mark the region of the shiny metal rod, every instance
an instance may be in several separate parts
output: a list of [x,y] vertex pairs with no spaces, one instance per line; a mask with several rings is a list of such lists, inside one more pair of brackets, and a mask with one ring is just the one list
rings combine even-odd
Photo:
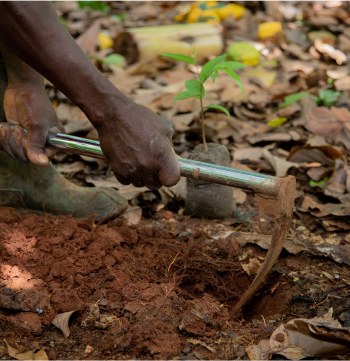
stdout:
[[[178,158],[179,163],[182,176],[218,184],[250,190],[259,193],[267,194],[273,196],[277,196],[280,185],[280,179],[276,177],[259,174],[211,164],[182,158]],[[50,132],[47,137],[47,146],[62,151],[103,159],[105,158],[100,147],[100,143],[96,141],[68,135],[64,134]]]

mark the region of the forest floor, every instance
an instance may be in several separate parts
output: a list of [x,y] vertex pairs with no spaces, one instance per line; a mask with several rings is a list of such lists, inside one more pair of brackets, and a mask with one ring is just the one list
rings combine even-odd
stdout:
[[[84,221],[71,218],[19,214],[9,208],[0,208],[0,338],[0,359],[86,359],[255,359],[259,342],[273,337],[281,342],[281,327],[296,319],[310,319],[331,313],[345,330],[323,328],[317,323],[311,331],[329,341],[317,359],[348,359],[350,349],[348,329],[350,325],[350,169],[348,165],[350,150],[350,113],[349,108],[350,72],[350,19],[348,2],[297,2],[291,5],[285,3],[239,2],[248,9],[240,19],[228,19],[222,23],[224,48],[237,41],[251,41],[262,53],[259,64],[238,71],[245,89],[244,95],[228,76],[220,74],[215,83],[207,85],[205,102],[222,104],[232,116],[214,112],[206,112],[206,133],[208,141],[226,145],[231,153],[232,167],[276,176],[295,175],[297,182],[294,215],[285,246],[278,261],[253,298],[238,314],[230,311],[251,283],[264,259],[271,240],[274,217],[259,212],[253,193],[232,190],[237,205],[232,217],[224,220],[193,219],[183,214],[186,195],[186,180],[182,179],[177,186],[154,191],[122,185],[116,181],[106,162],[88,157],[58,153],[52,161],[59,172],[77,185],[113,187],[129,200],[130,206],[125,216],[103,224],[96,224],[93,217]],[[74,2],[55,2],[55,7],[66,28],[90,56],[92,61],[115,85],[136,102],[145,105],[174,124],[174,146],[176,153],[185,158],[193,148],[201,142],[198,102],[193,98],[174,103],[175,95],[182,90],[184,81],[197,77],[190,67],[160,59],[119,66],[98,62],[114,50],[110,48],[102,50],[98,35],[102,32],[113,40],[117,33],[129,27],[172,25],[182,6],[192,2],[108,2],[105,9],[94,10]],[[48,81],[47,92],[67,133],[98,140],[98,135],[82,112]],[[258,39],[258,25],[270,21],[281,21],[283,33],[267,39]],[[261,354],[261,358],[296,359],[303,357],[293,349],[284,354]],[[286,107],[280,108],[287,95],[307,93],[315,97],[296,98]],[[302,332],[298,336],[308,344],[311,337]],[[345,349],[333,346],[340,342]]]

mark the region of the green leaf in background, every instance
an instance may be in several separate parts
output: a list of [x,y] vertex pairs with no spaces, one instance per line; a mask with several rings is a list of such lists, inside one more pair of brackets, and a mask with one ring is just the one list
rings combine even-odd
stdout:
[[226,6],[225,2],[220,3],[215,5],[209,6],[208,5],[206,2],[202,2],[197,6],[202,10],[215,9],[220,8]]
[[245,68],[247,66],[243,64],[238,62],[232,61],[228,61],[219,64],[214,67],[214,70],[218,70],[229,69],[233,70]]
[[213,83],[214,83],[216,79],[219,74],[219,72],[218,71],[214,71],[210,76],[211,80],[212,78]]
[[174,59],[178,60],[195,65],[195,60],[189,57],[181,54],[165,53],[159,54],[159,55],[168,57]]
[[267,125],[273,127],[277,127],[283,124],[287,121],[287,118],[285,117],[279,117],[281,118],[276,118],[268,122]]
[[108,12],[111,8],[107,5],[106,4],[102,4],[99,0],[78,0],[78,2],[80,9],[84,9],[82,8],[88,7],[93,10],[98,10],[103,12],[104,13],[108,13]]
[[332,89],[325,89],[321,91],[320,90],[319,97],[320,99],[325,106],[329,107],[336,101],[337,101],[341,94],[340,92],[331,90]]
[[212,73],[216,65],[217,65],[222,62],[226,58],[226,54],[219,56],[211,60],[204,65],[199,75],[200,79],[200,80],[203,84],[209,77]]
[[200,93],[203,99],[205,95],[205,90],[203,85],[196,79],[190,79],[185,81],[185,86],[188,91],[200,95]]
[[313,187],[321,186],[322,185],[328,181],[328,177],[325,177],[325,178],[317,182],[312,180],[309,181],[310,186]]
[[204,109],[208,108],[212,109],[216,109],[221,111],[228,115],[230,118],[230,114],[227,109],[219,105],[213,104],[210,105],[205,107]]
[[64,18],[60,18],[62,24],[66,27],[67,27],[67,20]]
[[120,66],[124,66],[125,64],[125,60],[124,56],[123,56],[119,54],[111,54],[107,56],[106,56],[102,62],[105,64],[116,65]]
[[121,13],[122,14],[114,15],[111,16],[111,20],[120,20],[123,24],[124,22],[126,17],[125,14]]
[[232,79],[235,80],[241,89],[242,90],[242,94],[244,94],[244,88],[242,83],[238,75],[231,70],[229,69],[222,69],[230,76],[231,76]]
[[299,93],[292,94],[287,96],[284,98],[284,102],[279,106],[280,109],[288,106],[297,102],[301,99],[308,96],[312,98],[317,102],[319,99],[319,98],[311,94],[303,92],[299,92]]
[[184,91],[186,92],[182,92],[177,95],[174,102],[178,101],[179,100],[185,99],[193,97],[197,97],[201,94],[190,91]]

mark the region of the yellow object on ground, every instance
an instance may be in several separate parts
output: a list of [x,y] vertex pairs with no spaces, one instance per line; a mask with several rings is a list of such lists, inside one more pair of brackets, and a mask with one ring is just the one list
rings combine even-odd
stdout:
[[192,5],[191,4],[187,4],[185,5],[181,5],[177,7],[178,12],[174,19],[176,21],[180,21],[184,20],[184,19],[191,10],[192,9]]
[[100,49],[102,50],[110,48],[113,46],[113,42],[112,38],[108,35],[102,32],[101,31],[98,35],[98,41]]
[[231,15],[236,19],[237,19],[243,16],[246,10],[247,9],[243,6],[236,4],[229,4],[225,6],[217,9],[217,12],[221,20],[225,20],[229,15]]
[[201,22],[205,22],[213,24],[216,24],[220,23],[220,19],[218,14],[217,13],[216,9],[212,10],[211,9],[205,10],[201,10],[200,8],[196,7],[192,9],[188,15],[187,20],[188,23]]
[[186,15],[186,11],[188,11],[187,20],[188,23],[201,22],[206,22],[216,24],[225,19],[230,15],[237,19],[243,16],[243,15],[247,8],[237,4],[226,4],[222,2],[213,1],[209,1],[205,2],[201,1],[199,2],[194,2],[190,10],[184,6],[180,7],[179,13],[175,18],[175,20],[180,21],[184,19]]
[[280,22],[267,22],[260,24],[258,28],[259,38],[265,38],[270,37],[282,32],[283,31],[282,26]]
[[257,65],[259,62],[261,54],[260,53],[251,43],[247,42],[238,42],[228,47],[227,52],[228,56],[233,60],[239,62],[240,62],[248,66]]

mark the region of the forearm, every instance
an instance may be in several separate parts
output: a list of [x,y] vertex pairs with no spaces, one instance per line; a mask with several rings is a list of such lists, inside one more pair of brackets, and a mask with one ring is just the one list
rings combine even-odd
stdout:
[[4,60],[6,68],[8,79],[8,83],[10,87],[17,86],[15,87],[26,85],[26,86],[31,85],[34,87],[38,86],[40,87],[44,87],[44,77],[35,70],[28,65],[16,55],[11,51],[4,44],[0,38],[0,50]]
[[110,97],[117,98],[121,107],[131,103],[129,99],[115,88],[91,63],[62,24],[50,2],[11,2],[0,2],[0,25],[1,29],[0,36],[6,47],[49,80],[70,99],[81,108],[96,125],[103,120],[103,110],[106,106]]

